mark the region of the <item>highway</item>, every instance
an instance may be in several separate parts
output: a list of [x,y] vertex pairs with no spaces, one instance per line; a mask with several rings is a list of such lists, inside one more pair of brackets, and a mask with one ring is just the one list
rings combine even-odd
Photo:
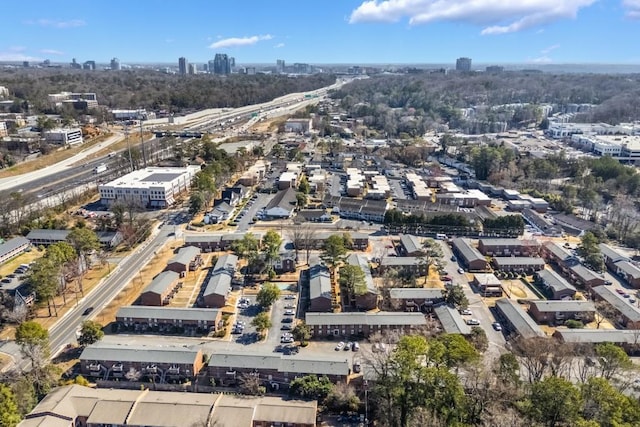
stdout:
[[[59,353],[67,344],[76,342],[76,332],[84,320],[88,320],[95,316],[114,299],[119,292],[138,274],[140,268],[151,260],[155,253],[165,245],[174,231],[174,225],[166,225],[159,229],[155,228],[156,236],[144,243],[124,259],[120,263],[102,283],[97,286],[79,302],[77,306],[67,312],[50,330],[50,344],[53,356]],[[84,317],[83,312],[90,307],[94,307],[92,314]]]

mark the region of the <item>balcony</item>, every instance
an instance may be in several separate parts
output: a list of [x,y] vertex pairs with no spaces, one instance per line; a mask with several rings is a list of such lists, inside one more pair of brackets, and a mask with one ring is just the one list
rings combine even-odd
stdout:
[[148,374],[157,374],[159,371],[158,367],[155,365],[148,365],[144,370],[145,373]]
[[99,363],[92,363],[88,365],[88,367],[89,371],[93,373],[94,372],[99,372],[102,368],[101,364]]
[[123,372],[124,369],[123,364],[119,363],[118,364],[114,364],[111,369],[112,372]]

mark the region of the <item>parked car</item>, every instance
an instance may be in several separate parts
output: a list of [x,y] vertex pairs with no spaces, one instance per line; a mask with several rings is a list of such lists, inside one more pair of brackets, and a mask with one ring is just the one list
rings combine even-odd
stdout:
[[345,343],[344,342],[340,342],[335,346],[335,350],[338,351],[342,350],[345,346]]
[[353,342],[352,345],[352,351],[356,352],[359,351],[360,347],[358,342]]
[[356,373],[360,373],[361,371],[361,362],[358,360],[357,360],[353,362],[353,372]]
[[384,352],[386,349],[386,345],[383,343],[375,343],[372,348],[372,351],[375,352]]
[[472,315],[472,311],[469,309],[462,309],[464,310],[460,310],[460,314],[463,315]]
[[621,295],[625,293],[625,291],[621,289],[616,289],[616,292]]
[[464,274],[464,269],[462,268],[458,268],[457,272],[460,274]]
[[284,299],[287,300],[295,300],[296,298],[296,296],[292,294],[289,294],[285,295]]
[[282,319],[282,323],[293,323],[293,320],[295,320],[291,317],[286,317]]
[[294,310],[290,309],[288,309],[284,311],[284,315],[291,316],[295,315],[295,314]]
[[494,329],[494,330],[498,331],[502,331],[502,327],[500,323],[499,322],[496,322],[492,323],[492,325]]
[[450,260],[453,262],[456,262],[457,260],[455,256],[451,256]]
[[352,347],[353,343],[352,342],[348,342],[344,347],[344,351],[350,351]]
[[480,325],[480,324],[479,320],[478,320],[474,318],[470,319],[467,319],[466,322],[467,325],[474,326]]
[[282,325],[280,329],[284,331],[291,331],[293,328],[291,324],[286,323]]

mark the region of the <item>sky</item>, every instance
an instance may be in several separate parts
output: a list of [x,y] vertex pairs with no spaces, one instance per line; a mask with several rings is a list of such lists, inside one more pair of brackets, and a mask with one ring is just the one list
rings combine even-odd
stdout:
[[25,3],[14,1],[3,4],[3,22],[0,28],[0,61],[41,61],[64,62],[93,60],[104,64],[115,56],[123,63],[176,63],[181,55],[194,63],[203,63],[213,58],[216,53],[226,53],[235,57],[238,65],[253,63],[275,63],[276,59],[284,59],[286,63],[305,62],[317,64],[351,63],[389,64],[454,63],[457,57],[471,57],[475,63],[527,63],[544,64],[581,63],[640,64],[640,0],[272,0],[109,0],[31,0]]

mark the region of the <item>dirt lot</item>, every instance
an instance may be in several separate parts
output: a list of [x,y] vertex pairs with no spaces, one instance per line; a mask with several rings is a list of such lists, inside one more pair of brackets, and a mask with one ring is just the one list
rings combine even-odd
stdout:
[[0,266],[0,276],[4,277],[5,276],[14,272],[16,268],[23,264],[28,264],[41,257],[45,254],[44,253],[34,248],[30,252],[26,252],[8,261],[4,264]]

